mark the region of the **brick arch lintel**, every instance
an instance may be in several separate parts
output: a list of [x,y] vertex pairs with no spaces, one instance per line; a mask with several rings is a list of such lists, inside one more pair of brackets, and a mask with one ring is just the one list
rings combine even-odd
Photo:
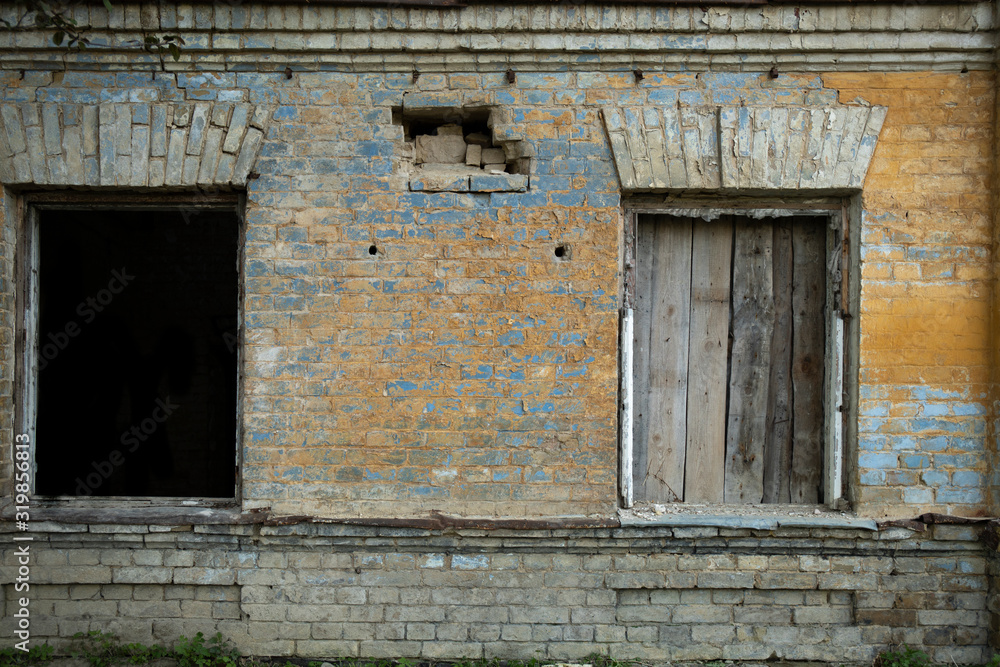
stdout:
[[195,103],[108,103],[97,105],[74,103],[32,103],[0,105],[0,181],[9,185],[57,185],[155,187],[166,186],[244,186],[259,153],[273,110],[268,107],[246,103],[199,102]]
[[863,184],[887,110],[884,106],[844,106],[826,107],[784,106],[722,106],[688,107],[660,106],[623,107],[607,106],[601,110],[621,184],[624,192],[647,192],[681,190],[806,191],[859,190]]

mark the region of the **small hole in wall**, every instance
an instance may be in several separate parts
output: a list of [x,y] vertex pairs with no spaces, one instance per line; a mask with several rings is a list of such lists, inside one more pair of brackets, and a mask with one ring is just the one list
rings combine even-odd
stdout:
[[378,252],[378,249],[376,245],[371,245],[368,250],[369,255],[375,256]]
[[567,260],[571,258],[571,247],[567,244],[563,244],[555,247],[554,252],[555,257],[560,260]]

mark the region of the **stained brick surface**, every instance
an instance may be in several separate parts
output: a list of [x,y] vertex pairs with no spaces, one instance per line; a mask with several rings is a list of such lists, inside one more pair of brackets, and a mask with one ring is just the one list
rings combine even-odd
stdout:
[[[241,510],[270,508],[273,514],[381,517],[447,514],[515,517],[614,516],[617,508],[619,347],[624,228],[634,189],[653,189],[674,204],[713,197],[726,172],[727,146],[670,154],[720,178],[633,182],[620,172],[645,136],[621,131],[602,110],[664,120],[676,109],[682,128],[707,128],[746,108],[747,117],[795,119],[802,108],[822,109],[823,150],[852,168],[878,135],[868,170],[827,173],[808,196],[854,197],[859,287],[857,405],[848,405],[847,493],[861,517],[910,517],[929,511],[968,516],[997,513],[996,204],[993,6],[989,4],[718,7],[483,5],[439,9],[255,4],[80,8],[102,49],[66,55],[50,50],[46,31],[0,31],[0,171],[4,185],[0,238],[0,445],[10,447],[15,409],[17,256],[24,187],[90,186],[245,191]],[[219,630],[247,651],[266,655],[550,658],[576,661],[596,651],[651,660],[786,659],[866,663],[887,645],[922,645],[936,662],[980,663],[997,629],[996,552],[979,541],[981,525],[938,525],[923,533],[888,527],[743,526],[726,518],[724,525],[565,530],[430,531],[314,523],[284,527],[40,524],[33,573],[33,636],[65,639],[80,630],[111,630],[144,642]],[[527,170],[517,174],[417,174],[400,119],[435,112],[447,123],[462,108],[488,111],[493,142]],[[761,170],[726,195],[802,202],[804,194],[764,161]],[[145,31],[177,29],[188,43],[177,64],[124,48]],[[837,122],[882,116],[884,122],[845,140]],[[3,456],[3,499],[11,497],[11,467]],[[777,146],[785,135],[769,126],[760,135]],[[15,571],[9,548],[2,567]]]
[[[821,108],[830,128],[868,103],[887,110],[862,196],[860,392],[856,443],[848,443],[850,494],[863,515],[908,515],[930,510],[975,514],[989,507],[987,438],[992,217],[987,190],[992,154],[993,86],[988,74],[879,72],[711,71],[612,71],[608,54],[559,72],[540,57],[511,84],[505,73],[452,64],[414,79],[411,71],[294,71],[292,78],[255,68],[160,73],[86,70],[5,73],[3,137],[13,173],[42,183],[215,183],[226,159],[240,173],[255,172],[247,187],[244,276],[245,390],[242,482],[244,505],[289,513],[392,516],[442,508],[465,514],[517,516],[610,513],[616,505],[619,274],[619,240],[623,223],[622,183],[600,110],[678,109],[682,119],[706,109],[752,107],[781,118],[801,107]],[[323,46],[298,30],[332,29],[344,49],[371,27],[370,47],[392,52],[394,36],[380,29],[474,31],[487,24],[525,53],[543,44],[513,40],[520,21],[490,7],[441,15],[439,23],[413,11],[249,7],[218,11],[183,5],[141,18],[93,10],[93,24],[124,33],[141,25],[220,30],[242,40],[275,40],[291,59]],[[467,192],[434,192],[409,172],[412,156],[393,108],[407,113],[489,107],[494,141],[521,142],[532,172],[514,188],[474,176]],[[672,9],[654,21],[648,8],[622,8],[602,17],[544,12],[524,19],[553,40],[575,22],[608,49],[620,30],[698,32],[703,25],[753,41],[785,26],[784,8],[762,19],[735,8],[697,19],[695,10]],[[988,18],[965,6],[954,15],[864,9],[866,21],[818,8],[798,17],[797,30],[850,26],[860,35],[916,29],[968,31],[952,48],[971,50]],[[44,46],[44,35],[29,31],[18,37],[29,50]],[[557,259],[554,247],[569,244],[572,258]],[[5,271],[13,279],[12,249],[8,240]],[[737,38],[734,51],[755,49]],[[808,44],[818,54],[835,46]]]
[[987,509],[987,466],[995,446],[987,439],[990,369],[992,199],[989,190],[992,157],[994,88],[992,78],[983,75],[833,74],[824,76],[825,83],[838,89],[842,100],[860,99],[890,107],[863,193],[861,292],[861,357],[858,456],[858,499],[871,512],[906,513],[911,508],[968,514]]

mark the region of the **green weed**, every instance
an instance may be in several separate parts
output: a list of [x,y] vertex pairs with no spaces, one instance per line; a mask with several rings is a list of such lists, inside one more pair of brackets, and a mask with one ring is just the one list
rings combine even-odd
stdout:
[[139,643],[122,644],[116,634],[97,631],[91,631],[87,633],[76,633],[73,638],[77,640],[77,648],[72,652],[71,656],[85,659],[93,667],[113,667],[117,665],[142,665],[159,658],[173,657],[170,650],[160,645],[147,646]]
[[927,654],[912,647],[906,645],[902,645],[896,650],[891,650],[880,653],[875,659],[873,667],[929,667],[930,663]]
[[27,652],[11,647],[0,649],[0,667],[27,667],[35,665],[42,665],[48,662],[52,659],[54,649],[49,644],[45,643],[40,645],[31,646]]

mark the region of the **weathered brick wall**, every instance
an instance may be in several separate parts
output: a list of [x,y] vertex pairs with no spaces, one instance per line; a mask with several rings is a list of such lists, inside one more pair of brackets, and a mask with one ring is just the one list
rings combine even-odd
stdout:
[[965,514],[988,513],[986,477],[994,443],[986,438],[990,368],[992,202],[991,185],[994,91],[992,74],[885,74],[825,74],[824,83],[839,90],[841,101],[860,99],[889,108],[863,193],[860,387],[857,498],[867,514],[900,513],[929,510]]
[[[889,108],[860,202],[861,277],[858,439],[847,443],[853,507],[864,516],[995,513],[986,478],[997,454],[991,409],[994,207],[988,191],[994,154],[995,60],[991,4],[807,7],[489,6],[433,10],[281,5],[120,5],[109,15],[100,5],[78,9],[109,49],[88,51],[85,59],[52,51],[42,31],[0,32],[3,103],[39,137],[43,118],[67,120],[81,104],[144,127],[157,110],[197,104],[256,105],[265,137],[246,188],[242,510],[269,507],[277,514],[407,516],[433,510],[464,515],[613,515],[616,508],[619,269],[626,207],[598,108],[879,104]],[[79,630],[102,629],[144,642],[217,629],[253,653],[306,656],[536,657],[578,659],[596,650],[651,660],[783,658],[867,663],[880,648],[903,643],[927,648],[936,662],[977,662],[986,658],[987,627],[996,629],[996,600],[987,601],[987,562],[974,527],[938,525],[923,533],[798,527],[452,531],[304,524],[297,526],[120,526],[36,524],[34,636],[64,640]],[[491,109],[495,134],[521,143],[533,160],[526,192],[483,181],[463,192],[436,192],[406,174],[412,158],[399,117],[465,107]],[[9,447],[12,423],[14,215],[5,215],[0,243],[1,446]],[[189,44],[178,64],[123,52],[121,45],[148,29],[181,30]],[[110,160],[103,187],[159,184],[142,173]],[[555,247],[569,244],[572,257],[557,258]]]
[[[173,641],[177,635],[220,631],[247,652],[264,655],[405,657],[439,659],[491,657],[577,660],[597,651],[618,657],[650,660],[779,659],[868,664],[879,649],[903,643],[923,648],[937,663],[977,663],[987,659],[987,564],[974,526],[935,525],[928,531],[809,528],[803,525],[770,531],[711,527],[663,527],[557,530],[429,530],[335,525],[196,527],[65,525],[57,532],[36,535],[32,612],[33,637],[65,647],[73,633],[90,630],[115,631],[129,641]],[[13,548],[3,553],[4,579],[16,569]],[[13,619],[6,613],[0,631],[9,637]],[[10,606],[11,585],[4,588]]]
[[[5,74],[4,100],[23,105],[101,104],[145,119],[151,107],[208,102],[275,110],[248,188],[245,285],[244,507],[325,515],[413,515],[433,508],[472,515],[608,514],[616,507],[617,415],[617,316],[623,199],[598,111],[600,106],[855,105],[857,99],[889,108],[863,198],[859,443],[848,443],[857,510],[868,515],[911,515],[930,510],[971,514],[986,512],[993,75],[883,72],[647,71],[640,80],[608,55],[557,72],[538,55],[509,83],[501,66],[437,64],[417,78],[356,58],[351,71],[222,71],[243,56],[222,48],[223,61],[201,54],[197,34],[183,63],[221,70],[161,72],[28,71]],[[393,108],[405,113],[475,107],[492,109],[504,132],[522,138],[534,156],[527,192],[424,192],[408,180],[409,151]],[[247,8],[246,25],[196,7],[182,27],[199,34],[216,21],[223,37],[282,40],[281,57],[291,62],[318,48],[300,32],[319,25],[337,27],[333,36],[351,54],[369,21],[373,29],[398,15],[390,10],[351,10],[350,26],[338,22],[347,15],[335,7],[307,19],[298,7]],[[789,18],[783,8],[757,26],[745,10],[672,9],[657,23],[647,9],[616,10],[595,23],[575,15],[531,15],[532,30],[559,32],[558,21],[582,21],[579,33],[595,40],[635,24],[653,42],[714,25],[706,39],[743,32],[773,41]],[[840,9],[826,18],[844,34],[895,31],[899,40],[965,30],[955,47],[973,57],[979,26],[988,22],[975,6],[961,6],[952,14],[909,7],[902,15],[852,8],[841,31]],[[455,13],[455,29],[472,39],[487,23],[530,55],[533,43],[514,40],[525,27],[491,8]],[[128,8],[110,27],[124,38],[132,22],[170,27],[170,19]],[[449,28],[408,12],[400,32],[416,39]],[[40,51],[45,36],[19,33],[24,54]],[[796,28],[810,33],[825,25],[820,15]],[[571,244],[572,259],[556,258],[556,245]],[[809,49],[839,49],[813,37]]]

